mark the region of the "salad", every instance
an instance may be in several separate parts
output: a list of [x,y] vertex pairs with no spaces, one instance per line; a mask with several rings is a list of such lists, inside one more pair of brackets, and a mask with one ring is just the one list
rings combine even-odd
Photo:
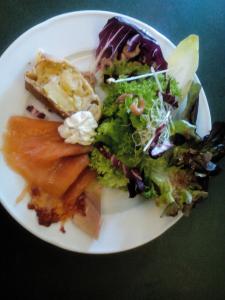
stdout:
[[[199,54],[199,36],[191,35],[179,43],[166,60],[159,45],[147,32],[119,17],[112,17],[99,34],[99,43],[96,51],[94,71],[82,73],[66,59],[55,59],[44,53],[39,52],[32,70],[27,71],[25,75],[25,88],[38,100],[44,104],[42,112],[33,105],[26,106],[26,116],[13,116],[9,119],[4,139],[3,151],[6,163],[26,180],[27,185],[19,198],[23,198],[27,192],[30,196],[29,209],[35,210],[40,225],[49,226],[53,223],[61,222],[61,231],[65,233],[64,224],[68,219],[92,237],[98,238],[101,224],[101,195],[102,187],[122,190],[127,192],[130,198],[140,195],[147,201],[153,201],[162,208],[162,215],[175,216],[180,212],[187,216],[196,203],[207,196],[209,177],[218,173],[220,169],[217,163],[225,154],[225,122],[214,122],[211,132],[203,138],[198,135],[196,124],[198,113],[199,96],[201,85],[193,79],[198,66]],[[57,114],[57,122],[55,121],[53,113]],[[105,99],[100,99],[103,93]]]
[[[198,66],[198,54],[199,42],[197,36],[191,35],[181,42],[166,61],[157,42],[139,28],[120,18],[111,18],[99,35],[100,42],[96,52],[97,58],[97,65],[104,78],[103,88],[107,95],[103,103],[102,115],[95,139],[95,148],[91,154],[91,167],[97,171],[99,180],[103,186],[127,190],[131,198],[140,193],[144,198],[155,201],[157,205],[164,207],[163,214],[174,216],[181,210],[187,216],[192,208],[200,199],[207,197],[208,177],[218,173],[219,168],[215,163],[225,155],[225,123],[215,123],[209,135],[202,138],[196,133],[196,124],[199,94],[201,87],[199,83],[194,82],[193,78]],[[181,111],[180,107],[186,99],[186,108]]]

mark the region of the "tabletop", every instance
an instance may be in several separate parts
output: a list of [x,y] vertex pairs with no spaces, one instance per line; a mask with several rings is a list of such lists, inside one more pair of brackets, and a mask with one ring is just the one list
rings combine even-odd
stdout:
[[[86,255],[74,253],[60,249],[44,242],[33,236],[14,221],[1,205],[0,227],[1,231],[1,292],[5,299],[27,299],[162,299],[194,299],[225,299],[225,210],[224,206],[225,194],[225,171],[217,177],[211,179],[208,199],[197,206],[189,218],[183,218],[164,234],[148,244],[120,254],[100,255]],[[175,44],[191,33],[199,34],[200,40],[200,63],[198,74],[207,96],[213,121],[225,119],[225,0],[212,1],[187,0],[140,0],[136,1],[106,0],[59,1],[49,0],[42,1],[24,0],[0,0],[0,55],[6,49],[15,38],[31,27],[53,16],[66,12],[91,9],[112,11],[126,14],[139,19],[147,23],[169,38]],[[225,170],[225,161],[221,165]]]

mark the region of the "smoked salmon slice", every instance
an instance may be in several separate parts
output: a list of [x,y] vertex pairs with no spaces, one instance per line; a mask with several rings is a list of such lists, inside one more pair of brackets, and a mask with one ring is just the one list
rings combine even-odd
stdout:
[[73,221],[81,230],[85,232],[89,235],[94,238],[98,238],[101,222],[101,207],[100,203],[101,197],[101,187],[98,183],[96,179],[96,173],[90,169],[86,169],[81,175],[76,182],[72,185],[64,196],[64,201],[66,210],[74,212],[73,217]]
[[[94,238],[98,238],[101,222],[101,187],[97,181],[93,176],[87,168],[82,174],[82,179],[78,179],[76,184],[77,188],[81,184],[80,190],[75,193],[74,191],[75,185],[70,189],[70,195],[73,199],[73,206],[71,205],[70,207],[65,205],[65,198],[63,199],[51,196],[47,193],[43,191],[36,187],[32,187],[30,192],[31,196],[31,200],[28,207],[35,210],[37,215],[38,219],[40,225],[49,226],[53,223],[60,221],[64,223],[66,219],[73,217],[72,218],[73,223],[77,226],[83,231],[89,235]],[[72,193],[76,197],[74,198],[72,197]],[[78,197],[77,195],[82,191],[82,192]],[[69,192],[65,197],[69,195]]]
[[87,146],[66,144],[62,138],[58,135],[58,126],[62,123],[53,121],[39,120],[24,117],[20,117],[14,116],[9,119],[7,130],[4,139],[3,152],[8,165],[27,180],[31,199],[28,207],[35,210],[40,224],[45,226],[49,226],[53,223],[60,221],[64,223],[68,218],[72,218],[73,222],[82,230],[92,237],[97,238],[99,233],[101,220],[101,207],[100,203],[101,193],[101,188],[96,179],[96,172],[88,168],[89,160],[87,153],[91,151],[93,147]]
[[[89,160],[86,154],[79,155],[87,150],[87,146],[83,151],[83,146],[71,145],[66,144],[60,137],[57,131],[58,125],[61,123],[56,122],[30,119],[25,117],[11,117],[8,124],[8,129],[5,135],[3,150],[7,163],[17,172],[23,176],[31,185],[37,186],[47,192],[51,195],[59,197],[63,195],[68,188],[77,178],[82,171],[88,166]],[[56,148],[53,152],[54,158],[51,155],[51,149]],[[27,151],[32,148],[33,150]],[[50,145],[50,148],[46,145]]]
[[65,207],[69,210],[74,207],[75,204],[78,197],[84,192],[88,185],[96,179],[96,172],[92,170],[87,168],[79,177],[70,187],[63,197],[64,201]]
[[[73,218],[73,222],[82,230],[95,239],[98,238],[99,233],[101,224],[101,192],[102,188],[95,178],[86,188],[85,187],[84,193],[79,196],[76,201],[75,205],[78,209],[76,209]],[[79,210],[80,206],[81,206],[81,210]]]
[[57,161],[47,173],[47,175],[43,183],[42,183],[38,185],[51,195],[58,197],[61,197],[75,180],[76,180],[83,170],[87,167],[89,163],[89,159],[87,155],[82,155],[78,156],[65,158],[62,159]]
[[90,236],[96,239],[98,238],[100,228],[101,224],[101,214],[100,210],[97,209],[91,198],[87,197],[87,195],[85,194],[80,196],[80,197],[84,196],[81,198],[83,202],[84,209],[84,213],[77,212],[75,211],[73,218],[73,220],[74,224],[78,226],[81,230],[85,232]]
[[53,161],[60,158],[69,156],[78,155],[90,152],[93,148],[90,146],[84,146],[77,144],[74,145],[65,143],[58,133],[58,128],[61,123],[59,122],[43,120],[33,119],[25,117],[14,116],[9,119],[8,125],[7,138],[9,151],[10,150],[21,153],[25,155],[27,159],[32,159],[32,161],[43,162],[48,162]]

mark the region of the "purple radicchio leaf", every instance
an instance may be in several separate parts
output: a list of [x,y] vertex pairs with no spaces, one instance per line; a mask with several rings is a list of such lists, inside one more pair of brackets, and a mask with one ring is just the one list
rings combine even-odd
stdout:
[[163,141],[162,143],[159,142],[161,134],[162,134],[163,130],[164,129],[166,125],[164,124],[162,124],[156,129],[155,134],[155,135],[149,147],[148,153],[149,151],[149,156],[153,158],[157,158],[161,156],[162,154],[168,150],[173,147],[173,143],[172,143],[168,140]]
[[164,58],[160,47],[154,39],[146,32],[145,32],[140,28],[133,24],[127,23],[129,22],[120,17],[114,17],[109,19],[99,35],[99,44],[96,50],[96,62],[97,68],[103,68],[108,65],[109,65],[116,59],[134,60],[139,62],[143,64],[148,64],[150,67],[153,66],[155,70],[163,70],[167,68],[167,63]]
[[150,149],[154,148],[157,144],[159,140],[161,133],[162,135],[163,129],[164,129],[166,125],[164,124],[162,124],[156,129],[155,134],[155,135],[150,145]]
[[150,155],[152,158],[156,158],[160,156],[165,152],[169,150],[169,149],[173,147],[173,144],[168,141],[165,141],[164,143],[157,145],[151,150],[151,154]]
[[170,80],[169,80],[167,85],[166,90],[163,94],[162,92],[163,100],[163,101],[169,104],[174,108],[178,108],[178,102],[176,100],[175,96],[170,93]]
[[144,182],[142,180],[138,180],[130,179],[128,184],[127,186],[129,193],[130,198],[134,198],[136,195],[141,193],[144,192],[145,186],[144,187]]
[[115,155],[110,153],[111,152],[107,150],[102,143],[96,143],[95,146],[103,156],[111,161],[113,167],[117,168],[118,169],[123,172],[123,173],[129,180],[129,182],[127,186],[129,193],[130,198],[132,198],[139,194],[143,192],[145,187],[144,184],[143,179],[138,169],[136,168],[129,168],[119,160],[117,159]]

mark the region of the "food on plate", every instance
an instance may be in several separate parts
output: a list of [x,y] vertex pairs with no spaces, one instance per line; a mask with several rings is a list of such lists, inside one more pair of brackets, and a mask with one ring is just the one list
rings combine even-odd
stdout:
[[69,208],[74,206],[75,202],[74,199],[75,199],[83,193],[85,189],[88,185],[90,183],[96,178],[96,174],[93,170],[89,170],[89,169],[84,172],[81,175],[78,180],[73,183],[67,191],[64,196],[64,200],[65,206]]
[[[181,42],[170,55],[166,63],[159,45],[143,31],[120,18],[115,17],[109,20],[99,35],[99,45],[96,53],[97,67],[102,72],[103,86],[106,96],[103,105],[102,118],[99,123],[95,140],[95,147],[91,154],[91,167],[97,171],[99,180],[103,186],[128,190],[131,198],[139,194],[148,199],[154,199],[156,204],[164,207],[163,214],[174,216],[180,211],[187,215],[197,201],[207,196],[207,185],[209,176],[216,174],[219,168],[215,163],[225,155],[225,122],[214,123],[211,133],[203,138],[197,134],[196,122],[198,107],[198,99],[201,86],[197,83],[192,83],[195,72],[198,66],[198,36],[192,35]],[[180,106],[188,92],[186,109],[181,113]]]
[[37,56],[35,64],[32,70],[25,73],[25,86],[28,91],[32,93],[35,97],[64,118],[69,116],[73,113],[79,111],[89,111],[92,113],[96,120],[99,120],[101,113],[101,105],[99,97],[95,93],[91,86],[78,69],[66,60],[57,60],[48,56],[40,51]]
[[75,213],[73,217],[73,221],[75,225],[85,232],[90,236],[96,238],[98,238],[99,233],[101,224],[101,213],[99,209],[95,200],[93,201],[88,197],[84,195],[86,194],[82,194],[78,199],[77,201],[80,205],[85,206],[85,208],[84,213]]
[[[29,187],[30,196],[32,197],[28,207],[36,210],[40,224],[48,226],[52,223],[59,221],[63,221],[69,218],[73,218],[75,214],[79,215],[79,211],[75,205],[77,199],[83,192],[86,198],[85,189],[88,183],[92,183],[96,177],[95,173],[88,168],[89,160],[87,153],[92,150],[92,146],[82,146],[78,144],[73,145],[65,143],[58,133],[58,127],[62,124],[59,122],[33,119],[25,117],[14,116],[9,119],[6,133],[4,139],[4,152],[5,158],[10,167],[23,176]],[[67,192],[74,188],[74,184],[76,184],[75,192],[70,200],[71,205],[68,205],[68,196]],[[89,192],[88,200],[95,202],[95,192],[91,196]],[[86,221],[82,220],[85,227]],[[84,202],[84,211],[86,211],[85,204]],[[96,229],[95,237],[98,233]],[[83,218],[87,216],[82,214]]]
[[9,160],[19,163],[16,155],[19,153],[26,160],[32,160],[38,163],[44,162],[54,161],[61,158],[66,157],[88,153],[92,150],[92,146],[83,146],[78,144],[74,145],[64,143],[64,140],[59,136],[58,131],[58,127],[63,123],[54,121],[40,120],[34,119],[26,117],[18,116],[14,116],[9,118],[8,124],[7,131],[5,135],[5,152]]
[[36,118],[43,119],[47,118],[46,117],[45,113],[41,112],[38,110],[32,105],[28,105],[26,108],[27,111],[31,113],[30,114]]
[[[4,141],[4,155],[8,165],[26,179],[30,196],[29,208],[35,210],[40,224],[48,226],[56,222],[64,223],[69,219],[82,230],[95,239],[99,236],[101,221],[101,195],[102,187],[127,190],[131,199],[140,194],[144,199],[154,200],[156,204],[163,207],[162,215],[174,216],[181,212],[187,216],[199,200],[207,197],[208,181],[210,176],[218,174],[219,168],[217,163],[225,154],[225,122],[214,122],[211,132],[203,138],[198,135],[196,124],[201,86],[193,80],[199,61],[199,43],[197,35],[191,35],[185,39],[175,48],[166,60],[160,45],[144,30],[119,17],[115,17],[110,19],[99,34],[99,44],[96,50],[95,75],[88,70],[83,74],[66,60],[56,60],[42,53],[38,54],[34,68],[25,74],[25,86],[32,94],[65,119],[61,122],[45,120],[45,115],[33,106],[28,107],[32,117],[14,116],[9,119]],[[96,79],[106,95],[102,105],[94,90]]]
[[152,66],[157,70],[162,70],[167,68],[167,63],[163,56],[162,51],[160,47],[156,41],[152,36],[142,29],[133,24],[131,24],[124,19],[119,17],[115,17],[110,19],[99,34],[99,44],[96,50],[96,65],[101,69],[111,65],[115,60],[126,61],[133,61]]
[[94,73],[89,71],[85,72],[82,72],[83,77],[87,80],[92,87],[93,88],[95,88],[95,86],[97,82],[97,80]]
[[194,75],[197,70],[199,61],[199,40],[198,36],[194,35],[190,35],[178,44],[178,45],[168,58],[168,74],[174,78],[179,84],[179,88],[181,89],[182,99],[186,96],[190,88]]
[[[35,120],[23,117],[11,117],[8,124],[8,129],[5,135],[4,151],[6,159],[9,165],[26,179],[30,185],[34,185],[55,196],[62,196],[72,183],[77,179],[80,174],[88,165],[89,161],[88,156],[83,152],[89,152],[91,148],[82,149],[81,146],[77,149],[77,145],[72,146],[72,145],[65,144],[61,138],[61,145],[59,139],[55,122],[51,121],[45,121]],[[52,158],[49,152],[45,157],[45,152],[49,150],[51,151],[54,145],[57,152],[53,153]],[[41,123],[41,129],[36,127],[40,121]],[[50,129],[51,125],[55,130],[53,131]],[[46,137],[50,139],[46,143]],[[57,143],[53,140],[58,138]]]
[[[101,197],[101,187],[96,180],[96,173],[93,171],[87,170],[83,172],[83,173],[76,182],[72,185],[64,196],[65,205],[69,211],[75,206],[77,212],[73,216],[73,222],[84,231],[93,237],[97,238],[99,233],[101,221],[101,205],[100,201]],[[74,199],[77,199],[75,203]]]
[[96,134],[95,130],[98,126],[98,125],[91,112],[89,111],[80,111],[73,114],[69,117],[64,120],[64,125],[63,123],[60,127],[59,125],[58,131],[61,137],[64,138],[66,143],[74,144],[89,145],[93,143],[94,139],[94,137]]
[[70,189],[61,198],[55,197],[37,187],[30,187],[30,193],[31,199],[28,205],[29,209],[35,210],[39,221],[39,225],[49,226],[53,223],[61,222],[62,226],[68,219],[72,219],[75,224],[82,230],[94,238],[98,238],[101,221],[101,187],[96,180],[96,177],[94,172],[88,169],[86,169],[77,180],[72,184]]

